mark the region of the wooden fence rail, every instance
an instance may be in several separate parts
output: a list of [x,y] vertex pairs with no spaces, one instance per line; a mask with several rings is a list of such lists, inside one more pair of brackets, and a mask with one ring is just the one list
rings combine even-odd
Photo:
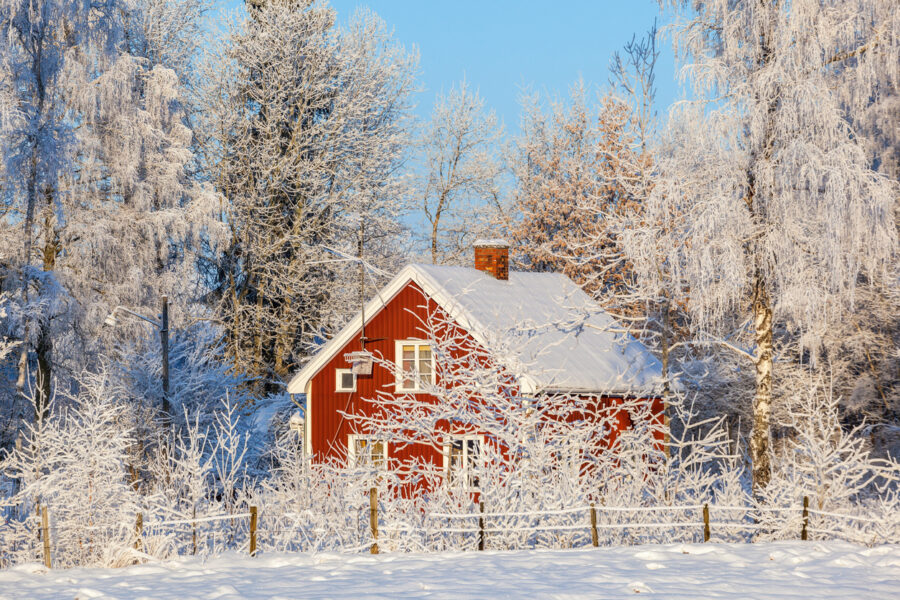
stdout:
[[[579,531],[589,534],[592,547],[599,547],[599,530],[625,530],[632,529],[701,528],[703,541],[711,541],[714,526],[753,531],[765,527],[757,523],[745,522],[746,516],[763,513],[787,513],[801,510],[800,540],[807,541],[810,532],[839,534],[843,532],[810,527],[810,516],[845,519],[849,521],[878,524],[879,520],[863,516],[842,514],[810,509],[808,497],[803,496],[802,507],[769,507],[698,505],[682,506],[626,507],[590,506],[540,511],[485,512],[485,501],[479,501],[477,512],[461,514],[435,513],[427,515],[426,519],[447,521],[472,519],[474,526],[426,528],[425,532],[474,534],[477,550],[485,550],[488,534],[553,532],[570,532]],[[240,514],[204,516],[157,522],[145,522],[143,513],[137,513],[134,523],[134,549],[140,552],[144,551],[144,537],[147,530],[176,525],[191,525],[193,552],[197,552],[197,524],[231,519],[233,528],[235,521],[249,517],[249,556],[256,556],[258,549],[259,512],[257,506],[249,506],[249,512]],[[657,522],[630,522],[598,523],[598,513],[686,512],[702,510],[702,521],[693,520]],[[493,520],[498,518],[564,516],[580,514],[589,516],[589,522],[582,524],[547,524],[511,527],[490,526]],[[371,542],[362,546],[374,554],[379,554],[379,509],[377,488],[373,487],[369,490],[369,527]],[[42,504],[38,509],[40,521],[38,536],[42,547],[44,564],[51,569],[51,532],[56,530],[50,527],[48,507]],[[740,520],[711,520],[710,511],[721,511],[744,514]],[[380,527],[388,531],[416,531],[407,525],[402,528]]]

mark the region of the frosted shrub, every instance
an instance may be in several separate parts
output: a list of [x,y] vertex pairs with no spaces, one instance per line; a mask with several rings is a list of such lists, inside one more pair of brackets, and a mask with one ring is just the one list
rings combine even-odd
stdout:
[[90,565],[121,566],[132,560],[131,550],[134,540],[133,525],[138,503],[137,495],[128,479],[127,450],[131,442],[131,430],[124,423],[124,408],[111,388],[105,373],[83,377],[81,393],[60,403],[52,414],[26,429],[25,441],[2,461],[1,466],[4,476],[19,480],[21,487],[14,500],[21,508],[14,531],[22,537],[12,544],[21,559],[32,560],[38,556],[36,510],[44,507],[48,508],[54,563],[60,566]]
[[330,464],[314,464],[302,452],[301,442],[296,435],[290,434],[278,440],[272,454],[272,476],[261,483],[249,499],[260,507],[260,547],[280,551],[324,551],[357,548],[368,543],[368,510],[367,487],[369,482],[362,472],[342,469]]
[[[833,395],[831,388],[812,387],[795,398],[797,409],[791,413],[788,437],[774,459],[774,478],[761,497],[761,508],[772,510],[776,507],[791,507],[787,511],[762,512],[760,518],[764,538],[795,538],[802,525],[800,508],[804,496],[808,497],[810,510],[864,517],[861,521],[812,513],[809,525],[814,528],[813,537],[828,537],[836,533],[865,542],[870,525],[877,524],[884,535],[897,527],[897,486],[900,481],[900,469],[896,463],[871,456],[865,425],[859,425],[847,431],[841,423],[839,411],[841,399]],[[880,539],[897,539],[886,534]]]

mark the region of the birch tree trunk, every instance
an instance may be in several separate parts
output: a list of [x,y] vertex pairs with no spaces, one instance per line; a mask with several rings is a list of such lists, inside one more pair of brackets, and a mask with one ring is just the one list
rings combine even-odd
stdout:
[[769,439],[772,396],[773,352],[773,314],[763,275],[757,274],[753,304],[753,316],[755,331],[756,350],[755,359],[755,374],[756,386],[753,407],[753,427],[750,444],[752,464],[753,488],[755,494],[766,487],[770,479]]

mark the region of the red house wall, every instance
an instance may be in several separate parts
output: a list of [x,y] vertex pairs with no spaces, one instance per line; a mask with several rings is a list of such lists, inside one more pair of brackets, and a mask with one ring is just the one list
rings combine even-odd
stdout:
[[[357,376],[356,392],[336,392],[336,370],[350,368],[344,354],[361,349],[358,330],[351,340],[333,356],[325,366],[312,378],[309,403],[311,453],[316,461],[346,460],[348,435],[358,432],[341,412],[372,415],[372,406],[362,398],[374,398],[379,391],[392,391],[395,382],[393,373],[376,363],[370,376]],[[410,282],[381,309],[366,325],[365,334],[369,341],[365,347],[376,356],[391,362],[395,360],[395,344],[397,340],[424,339],[428,337],[423,330],[423,324],[438,307],[414,282]],[[442,465],[441,453],[429,446],[412,444],[400,449],[388,444],[388,454],[391,462],[423,459],[437,465]],[[613,443],[616,433],[631,426],[630,418],[623,409],[616,413],[616,431],[608,440]],[[616,410],[622,399],[604,397],[596,403],[600,410]],[[653,409],[662,421],[663,410],[661,400],[655,400]],[[474,339],[466,335],[460,347],[460,352],[464,352],[467,344],[477,345]],[[424,401],[436,401],[433,395],[421,394]]]

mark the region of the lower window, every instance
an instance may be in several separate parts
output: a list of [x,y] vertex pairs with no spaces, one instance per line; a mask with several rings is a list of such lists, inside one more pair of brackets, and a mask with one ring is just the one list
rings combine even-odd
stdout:
[[381,470],[386,469],[387,459],[387,442],[362,435],[350,434],[348,442],[348,458],[349,466],[354,467],[369,467]]
[[481,450],[483,442],[482,436],[474,435],[466,435],[464,436],[450,436],[444,445],[444,453],[445,469],[448,481],[452,485],[463,485],[469,488],[479,488],[478,474],[481,466]]

